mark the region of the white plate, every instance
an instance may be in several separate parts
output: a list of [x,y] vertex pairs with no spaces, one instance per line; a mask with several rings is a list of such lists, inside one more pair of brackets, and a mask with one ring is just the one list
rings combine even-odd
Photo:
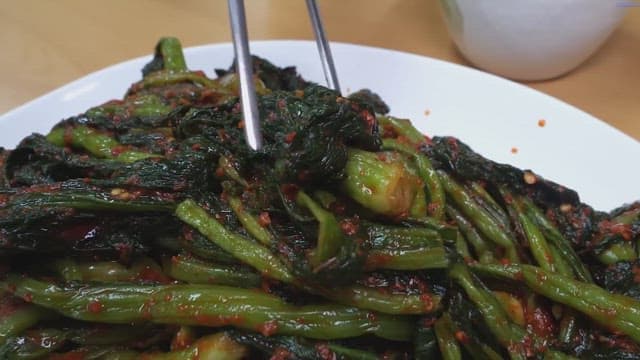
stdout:
[[[563,102],[521,85],[477,70],[421,56],[384,49],[338,43],[333,43],[332,48],[342,89],[347,92],[367,87],[380,94],[390,106],[394,115],[411,119],[418,128],[431,135],[455,135],[484,155],[494,160],[532,169],[543,176],[577,190],[584,201],[601,210],[608,210],[624,203],[640,199],[640,168],[634,164],[640,157],[640,143],[597,119]],[[140,69],[152,56],[147,56],[118,64],[88,75],[0,116],[0,145],[13,148],[21,138],[32,132],[47,132],[53,124],[65,117],[80,113],[90,107],[123,95],[130,84],[141,77]],[[251,51],[281,66],[295,65],[305,78],[324,83],[315,43],[307,41],[260,41],[251,43]],[[233,59],[232,44],[214,44],[184,49],[188,65],[192,70],[200,69],[213,76],[213,68],[227,68]],[[541,119],[547,121],[544,127],[538,126]]]

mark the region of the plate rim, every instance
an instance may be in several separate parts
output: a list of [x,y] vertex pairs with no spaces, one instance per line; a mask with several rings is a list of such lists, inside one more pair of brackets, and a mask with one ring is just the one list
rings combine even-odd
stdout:
[[[640,147],[640,141],[605,121],[578,107],[556,97],[516,81],[469,66],[425,55],[389,48],[345,42],[331,41],[331,46],[352,47],[385,52],[390,52],[396,55],[414,57],[418,59],[430,61],[442,66],[450,67],[458,71],[464,71],[488,77],[495,81],[501,81],[537,96],[543,96],[548,101],[556,102],[556,105],[560,105],[580,114],[586,118],[604,125],[618,135],[633,141]],[[127,59],[86,74],[49,91],[9,110],[0,115],[0,122],[4,122],[7,117],[13,116],[43,99],[63,92],[90,78],[98,75],[104,72],[108,72],[135,62],[151,58],[154,54],[148,54],[133,58]],[[258,40],[250,41],[250,44],[259,44],[264,47],[271,44],[282,45],[289,43],[304,45],[315,45],[315,41],[298,39],[271,39],[267,40]],[[217,47],[233,47],[232,42],[217,42],[184,47],[185,57],[191,52],[203,51]]]

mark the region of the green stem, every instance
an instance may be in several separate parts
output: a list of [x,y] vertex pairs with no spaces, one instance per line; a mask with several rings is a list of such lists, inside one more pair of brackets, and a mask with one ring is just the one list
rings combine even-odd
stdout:
[[265,276],[286,282],[293,282],[293,277],[284,265],[267,248],[244,237],[228,230],[220,223],[192,200],[186,200],[179,204],[176,210],[176,216],[183,221],[196,229],[211,241],[230,253],[243,262],[253,267],[259,271]]
[[402,270],[416,270],[429,269],[446,268],[449,264],[444,247],[436,247],[417,249],[402,249],[396,250],[392,249],[376,250],[369,251],[366,261],[366,268],[369,270],[381,269]]
[[335,256],[344,244],[346,240],[341,230],[339,223],[332,213],[324,209],[303,191],[299,191],[297,195],[296,201],[299,205],[308,209],[318,222],[318,230],[317,243],[315,248],[311,253],[310,263],[316,268]]
[[462,186],[457,183],[453,178],[443,171],[438,171],[441,181],[446,192],[461,211],[486,238],[505,249],[507,257],[511,262],[518,263],[519,259],[515,245],[515,240],[497,223],[495,219],[484,211],[465,190]]
[[613,294],[595,285],[575,280],[571,278],[549,272],[543,269],[528,265],[521,265],[523,280],[532,290],[554,301],[561,303],[585,314],[593,319],[604,327],[618,331],[627,335],[635,341],[640,342],[640,301],[623,295]]
[[462,359],[462,353],[459,345],[455,338],[453,330],[453,325],[449,315],[446,313],[435,322],[434,326],[442,359],[447,360],[458,360]]
[[535,204],[525,197],[521,197],[517,199],[525,210],[527,214],[540,228],[548,241],[559,251],[562,256],[571,267],[577,279],[586,282],[593,282],[591,275],[586,265],[582,262],[573,248],[572,245],[547,218]]
[[401,152],[411,157],[417,168],[420,176],[424,182],[427,188],[430,200],[427,208],[431,217],[442,220],[444,217],[444,209],[446,197],[436,171],[428,157],[422,154],[407,144],[401,143],[394,139],[383,139],[383,149],[389,149]]
[[163,266],[165,273],[174,279],[187,282],[193,284],[211,284],[224,285],[248,288],[254,288],[259,287],[261,283],[261,279],[260,275],[245,268],[233,265],[220,265],[197,259],[191,256],[178,255],[165,260]]
[[284,302],[280,298],[253,290],[214,285],[85,285],[62,287],[20,276],[9,276],[0,286],[5,289],[14,289],[17,296],[30,295],[33,303],[56,311],[70,318],[87,321],[118,324],[125,324],[143,322],[214,327],[231,326],[269,334],[279,334],[301,336],[318,339],[334,339],[354,337],[369,334],[392,340],[406,341],[412,338],[413,322],[410,317],[394,316],[334,304],[294,306]]
[[229,204],[246,231],[257,240],[265,246],[269,246],[273,244],[274,238],[272,234],[260,224],[259,220],[245,209],[240,199],[236,197],[229,197]]
[[347,305],[351,305],[359,308],[372,310],[383,313],[399,315],[420,314],[432,313],[440,309],[441,296],[429,294],[414,295],[408,294],[395,294],[380,290],[356,285],[357,286],[323,289],[315,289],[319,294],[328,299]]
[[64,127],[58,127],[54,129],[46,136],[48,141],[58,146],[64,147],[69,145],[86,150],[91,154],[100,158],[112,159],[123,162],[129,163],[148,158],[158,158],[163,156],[139,151],[128,150],[116,140],[109,136],[83,125],[78,125],[70,128]]

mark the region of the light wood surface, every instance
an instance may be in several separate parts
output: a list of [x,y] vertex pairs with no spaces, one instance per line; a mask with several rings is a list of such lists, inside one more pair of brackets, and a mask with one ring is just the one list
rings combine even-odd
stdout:
[[[150,53],[159,36],[170,35],[179,37],[185,46],[230,41],[226,0],[30,0],[6,1],[0,3],[0,114],[66,83],[114,63]],[[527,85],[563,100],[594,115],[635,138],[640,140],[640,7],[630,9],[621,26],[595,55],[576,70],[561,78]],[[416,53],[467,65],[449,40],[436,0],[318,0],[330,40],[376,46]],[[313,39],[304,0],[246,0],[250,39]]]

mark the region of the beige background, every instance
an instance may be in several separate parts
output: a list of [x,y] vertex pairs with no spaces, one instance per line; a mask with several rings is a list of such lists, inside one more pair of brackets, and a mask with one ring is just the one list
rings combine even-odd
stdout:
[[[27,0],[13,1],[3,0],[0,7],[0,114],[70,81],[111,64],[150,53],[157,39],[165,34],[179,37],[185,46],[230,41],[226,0]],[[596,55],[576,70],[561,78],[527,85],[559,98],[600,118],[635,138],[640,140],[640,7],[630,9],[622,25]],[[454,48],[446,33],[436,0],[318,0],[330,40],[384,47],[421,54],[458,63],[467,64]],[[303,0],[245,0],[251,39],[313,39]]]

